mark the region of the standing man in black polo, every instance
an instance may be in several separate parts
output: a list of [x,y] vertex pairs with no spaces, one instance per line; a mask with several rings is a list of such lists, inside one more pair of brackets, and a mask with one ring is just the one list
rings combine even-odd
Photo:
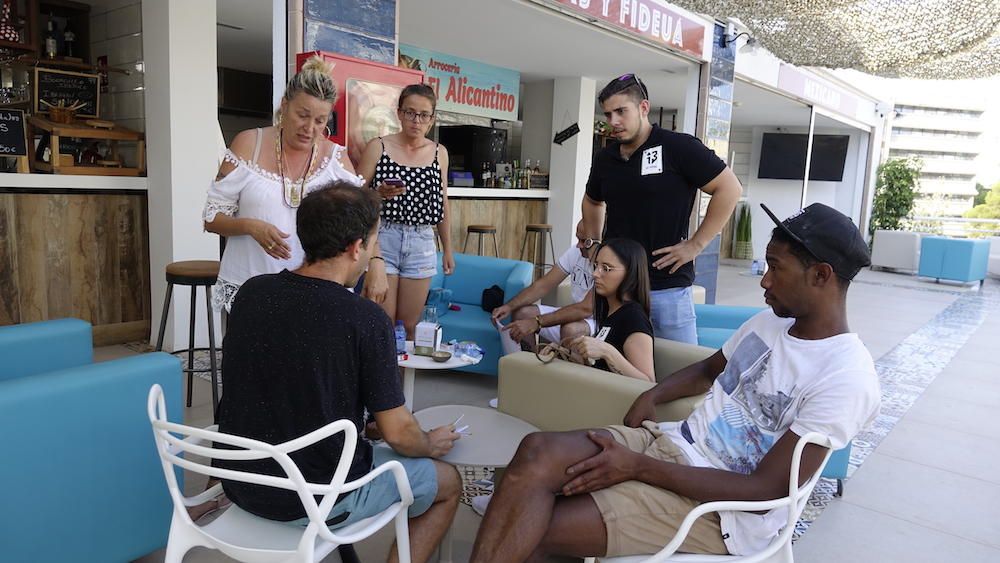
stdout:
[[[651,320],[657,337],[691,343],[697,342],[691,287],[694,279],[693,260],[721,230],[733,212],[742,190],[740,183],[729,167],[694,136],[665,130],[649,123],[650,104],[646,87],[634,74],[626,74],[610,82],[600,93],[598,98],[616,141],[600,151],[594,161],[582,206],[586,235],[593,238],[628,237],[641,243],[650,254]],[[712,196],[705,218],[695,233],[688,239],[689,219],[699,189]]]

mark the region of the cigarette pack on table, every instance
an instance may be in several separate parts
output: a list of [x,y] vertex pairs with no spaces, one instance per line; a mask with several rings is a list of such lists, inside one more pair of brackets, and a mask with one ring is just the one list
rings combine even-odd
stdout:
[[438,349],[442,339],[442,329],[439,324],[430,322],[422,321],[416,325],[414,341],[414,354],[428,356]]

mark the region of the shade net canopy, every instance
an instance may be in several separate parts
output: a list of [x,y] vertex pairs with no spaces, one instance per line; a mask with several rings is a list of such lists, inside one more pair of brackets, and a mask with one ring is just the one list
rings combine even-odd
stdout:
[[874,75],[887,77],[933,79],[971,79],[1000,75],[1000,0],[796,0],[778,1],[756,0],[670,0],[675,4],[690,10],[720,18],[735,18],[745,25],[762,46],[784,61],[800,66],[854,69]]

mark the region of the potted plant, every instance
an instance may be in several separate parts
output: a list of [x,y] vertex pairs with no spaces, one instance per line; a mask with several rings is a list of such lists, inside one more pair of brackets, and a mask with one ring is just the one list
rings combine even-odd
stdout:
[[737,221],[733,249],[733,258],[738,259],[753,259],[753,251],[751,239],[752,228],[750,206],[746,203],[741,205],[737,215]]
[[869,236],[876,230],[902,230],[905,217],[909,216],[914,206],[922,164],[919,159],[896,159],[889,160],[879,165],[869,227]]

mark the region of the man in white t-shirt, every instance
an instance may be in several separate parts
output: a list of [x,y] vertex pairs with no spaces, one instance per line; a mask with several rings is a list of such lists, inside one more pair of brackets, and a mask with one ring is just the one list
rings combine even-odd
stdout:
[[[828,449],[841,449],[879,414],[880,390],[872,358],[856,334],[849,332],[845,301],[850,280],[870,262],[868,248],[857,228],[846,216],[822,204],[813,204],[782,223],[764,207],[776,224],[766,255],[769,268],[761,282],[769,309],[748,320],[715,355],[672,374],[637,399],[625,417],[625,425],[598,430],[531,434],[523,440],[490,504],[476,540],[471,561],[519,562],[555,553],[580,557],[654,554],[672,539],[687,513],[699,503],[716,500],[766,500],[786,496],[792,453],[800,436],[815,431],[827,436],[827,448],[809,443],[802,454],[801,482],[817,472]],[[787,520],[787,512],[775,510],[762,514],[738,512],[712,513],[697,519],[679,550],[685,552],[747,555],[766,546]],[[654,405],[707,392],[704,402],[684,421],[656,424]]]
[[491,312],[495,323],[499,323],[509,316],[513,319],[502,331],[502,336],[505,340],[505,353],[515,351],[519,344],[521,349],[534,351],[536,333],[543,341],[558,342],[584,335],[593,335],[596,326],[592,316],[587,316],[586,310],[573,307],[553,307],[534,303],[557,287],[570,276],[572,298],[574,305],[586,299],[593,286],[593,270],[591,255],[601,241],[584,237],[582,220],[576,227],[577,243],[560,256],[555,267],[500,307]]

